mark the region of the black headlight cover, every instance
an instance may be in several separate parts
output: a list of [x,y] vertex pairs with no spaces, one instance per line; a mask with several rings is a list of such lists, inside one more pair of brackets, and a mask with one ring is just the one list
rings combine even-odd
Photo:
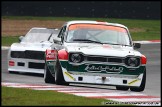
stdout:
[[127,57],[125,60],[125,64],[130,67],[138,67],[140,64],[140,58],[136,57]]
[[69,56],[69,61],[73,63],[80,63],[84,60],[84,56],[82,54],[78,53],[70,53]]

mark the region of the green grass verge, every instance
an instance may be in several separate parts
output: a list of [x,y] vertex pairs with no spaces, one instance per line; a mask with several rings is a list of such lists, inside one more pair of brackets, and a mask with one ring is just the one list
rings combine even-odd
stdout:
[[105,103],[110,102],[109,100],[101,99],[97,99],[82,97],[69,94],[62,93],[54,91],[36,90],[25,89],[6,87],[2,86],[1,89],[2,89],[2,93],[1,100],[2,106],[36,106],[43,106],[47,105],[50,106],[103,106],[103,102]]
[[[128,19],[124,19],[108,18],[84,18],[68,17],[40,17],[24,16],[2,16],[2,19],[20,20],[56,20],[54,21],[60,20],[64,21],[77,20],[97,20],[110,22],[115,23],[119,23],[124,25],[127,26],[130,31],[131,36],[133,40],[133,41],[140,40],[160,40],[160,34],[161,36],[160,29],[160,20],[142,20]],[[2,45],[10,45],[14,42],[18,41],[18,39],[10,37],[11,39],[12,40],[8,40],[9,37],[3,37],[3,34],[2,37]]]
[[10,46],[12,43],[19,42],[19,36],[2,36],[1,39],[2,46]]

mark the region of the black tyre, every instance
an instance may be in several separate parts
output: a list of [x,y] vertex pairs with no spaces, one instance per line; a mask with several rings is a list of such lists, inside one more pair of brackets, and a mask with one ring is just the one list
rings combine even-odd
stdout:
[[46,65],[45,63],[44,74],[44,79],[45,83],[55,83],[55,78],[54,78]]
[[130,87],[122,86],[116,86],[116,89],[119,90],[127,91],[129,88]]
[[132,91],[139,92],[144,91],[146,82],[146,69],[145,69],[142,81],[140,86],[138,87],[131,87],[130,90]]
[[56,68],[55,77],[55,81],[57,85],[69,85],[69,83],[65,82],[61,68],[59,61],[57,61],[56,64]]
[[11,74],[19,74],[19,72],[15,71],[7,71]]

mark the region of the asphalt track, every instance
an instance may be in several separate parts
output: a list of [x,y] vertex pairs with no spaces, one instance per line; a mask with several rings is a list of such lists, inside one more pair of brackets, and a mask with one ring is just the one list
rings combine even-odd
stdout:
[[[138,50],[147,57],[147,72],[146,87],[144,91],[142,92],[138,92],[136,93],[141,93],[153,96],[161,97],[161,52],[160,48],[161,44],[159,43],[155,43],[157,44],[142,44],[141,48],[139,49]],[[19,83],[37,84],[38,85],[51,85],[53,84],[48,84],[44,83],[43,75],[35,74],[28,74],[24,73],[16,74],[9,74],[7,70],[7,54],[8,50],[1,50],[1,82]],[[101,89],[106,90],[104,89],[110,90],[119,91],[114,89],[116,88],[112,86],[104,86],[90,85],[70,84],[70,86],[75,87],[81,87],[79,86],[86,87],[93,87],[97,89]]]

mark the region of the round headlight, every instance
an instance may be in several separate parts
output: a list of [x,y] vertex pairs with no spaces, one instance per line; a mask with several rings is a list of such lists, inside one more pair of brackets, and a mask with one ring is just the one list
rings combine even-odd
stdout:
[[137,58],[131,57],[128,59],[127,65],[128,63],[128,66],[131,66],[136,67],[138,65],[138,61]]
[[71,60],[73,63],[77,63],[81,62],[82,59],[80,54],[72,54],[71,56]]

